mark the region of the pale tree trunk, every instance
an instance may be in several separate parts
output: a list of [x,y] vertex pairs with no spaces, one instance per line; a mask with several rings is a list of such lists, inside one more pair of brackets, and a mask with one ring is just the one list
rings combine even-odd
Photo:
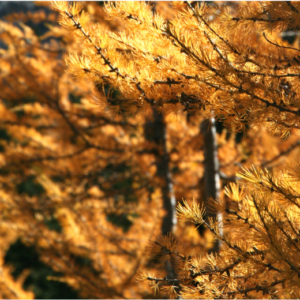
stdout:
[[[167,135],[166,124],[164,120],[164,116],[160,113],[153,109],[153,120],[149,121],[145,124],[146,138],[149,136],[156,146],[154,153],[155,154],[156,166],[157,170],[156,175],[159,179],[162,196],[163,203],[163,207],[166,213],[163,219],[161,231],[163,235],[172,234],[176,227],[177,222],[176,213],[176,201],[171,177],[171,173],[169,167],[169,155],[167,151]],[[175,278],[176,276],[172,267],[171,263],[168,261],[166,264],[167,278]]]
[[[173,188],[173,184],[171,180],[171,175],[169,167],[169,157],[166,146],[167,142],[167,131],[166,126],[163,115],[154,110],[153,112],[154,116],[154,136],[155,142],[159,150],[158,155],[156,155],[156,165],[157,169],[156,176],[160,177],[161,183],[161,189],[163,201],[163,207],[166,213],[163,218],[162,227],[162,235],[172,234],[175,229],[177,221],[176,214],[176,201],[174,192]],[[167,278],[172,279],[176,279],[176,274],[172,266],[172,262],[168,260],[165,265],[166,272]]]
[[174,193],[172,180],[171,177],[171,173],[169,167],[169,155],[167,151],[167,134],[166,125],[164,120],[164,116],[160,113],[153,109],[153,119],[149,121],[145,124],[145,129],[146,139],[152,140],[155,146],[154,152],[155,158],[157,171],[155,176],[159,178],[160,186],[162,195],[163,203],[163,207],[166,213],[163,220],[161,231],[163,235],[174,232],[177,223],[176,212],[176,201]]
[[[211,118],[209,123],[208,120],[201,122],[201,133],[203,134],[204,142],[204,184],[205,188],[204,193],[204,202],[206,209],[206,222],[210,216],[210,218],[214,218],[220,225],[219,230],[222,235],[222,215],[219,213],[212,212],[209,208],[207,204],[210,198],[219,199],[220,195],[220,182],[219,165],[217,144],[216,135],[216,123],[214,118]],[[210,252],[219,252],[220,246],[220,242],[221,241],[217,240],[214,245]]]
[[169,155],[166,148],[167,140],[166,124],[165,124],[163,115],[154,111],[154,126],[155,130],[154,134],[156,143],[160,150],[158,155],[156,157],[156,161],[157,171],[156,175],[161,179],[161,187],[163,202],[163,206],[166,213],[163,219],[162,230],[163,235],[174,232],[176,225],[177,221],[176,214],[176,202],[171,175],[169,167]]

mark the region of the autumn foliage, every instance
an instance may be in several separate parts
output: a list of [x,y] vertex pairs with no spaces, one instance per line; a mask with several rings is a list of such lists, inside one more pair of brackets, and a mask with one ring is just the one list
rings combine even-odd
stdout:
[[[11,246],[18,241],[35,249],[40,261],[51,268],[47,280],[67,285],[81,298],[299,298],[300,270],[299,259],[300,167],[297,162],[299,141],[299,53],[298,40],[289,44],[281,39],[282,32],[299,30],[300,3],[294,2],[201,3],[191,2],[152,3],[123,1],[105,3],[103,7],[93,2],[53,2],[46,11],[11,15],[0,21],[0,39],[5,46],[0,48],[0,109],[1,113],[0,134],[0,238],[2,246],[0,252],[0,297],[5,298],[37,298],[37,287],[25,285],[33,271],[29,265],[14,277],[14,266],[7,259]],[[207,203],[205,197],[207,166],[205,162],[207,150],[203,129],[213,127],[217,119],[217,148],[219,197]],[[43,22],[44,33],[38,33],[33,24]],[[220,248],[214,248],[215,239],[220,241]]]

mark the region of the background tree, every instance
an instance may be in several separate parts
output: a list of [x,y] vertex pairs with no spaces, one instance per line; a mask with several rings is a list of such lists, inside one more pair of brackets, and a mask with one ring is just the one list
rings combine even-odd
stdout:
[[[44,8],[32,13],[19,13],[8,16],[1,23],[1,55],[0,74],[2,119],[0,133],[1,159],[1,267],[5,276],[1,277],[1,297],[6,298],[27,298],[32,296],[51,298],[83,297],[88,298],[152,298],[153,290],[147,292],[147,283],[156,291],[158,298],[180,295],[187,298],[212,297],[297,297],[297,245],[297,184],[297,172],[272,175],[271,170],[281,170],[284,162],[292,163],[298,152],[297,50],[275,46],[278,29],[296,28],[298,3],[261,3],[200,6],[196,3],[158,3],[154,5],[136,2],[107,3],[104,7],[88,2],[83,4],[55,3],[54,7],[60,11],[63,28],[57,25],[57,14]],[[187,203],[178,207],[184,219],[175,226],[174,200],[188,199],[206,203],[205,175],[209,170],[206,135],[209,131],[201,129],[212,116],[216,118],[216,137],[221,182],[220,186],[243,177],[250,181],[243,189],[239,183],[219,192],[221,200],[212,215],[222,214],[224,227],[214,225],[198,211],[198,204],[190,210]],[[205,256],[214,246],[215,236],[222,241],[221,254]],[[252,164],[268,168],[269,172],[248,170]],[[147,240],[172,231],[172,235],[159,236],[151,249]],[[204,225],[203,237],[197,233],[194,225]],[[239,37],[247,34],[251,39],[253,46]],[[285,136],[285,140],[269,135],[266,131]],[[247,131],[247,136],[236,133],[239,129]],[[243,165],[246,171],[234,177]],[[137,277],[146,280],[135,282]],[[230,125],[231,131],[223,128]]]
[[[78,47],[78,43],[55,25],[55,14],[46,15],[40,11],[32,15],[21,15],[19,19],[25,21],[27,17],[34,21],[52,22],[50,29],[40,37],[28,26],[23,23],[18,26],[5,21],[1,23],[1,38],[6,47],[1,54],[2,117],[1,124],[1,183],[2,187],[1,204],[1,230],[3,234],[3,249],[2,258],[8,262],[16,260],[16,252],[32,252],[33,257],[24,253],[14,275],[19,278],[15,284],[5,279],[6,289],[1,289],[3,298],[32,297],[32,293],[18,293],[18,288],[28,275],[24,286],[34,290],[37,297],[61,297],[65,298],[82,297],[102,298],[121,297],[140,297],[146,289],[135,284],[135,274],[141,265],[147,268],[144,253],[149,239],[160,232],[161,215],[159,193],[149,182],[151,160],[148,153],[141,153],[144,148],[143,133],[143,124],[139,124],[139,118],[130,118],[117,115],[110,119],[111,112],[100,111],[99,107],[86,99],[98,96],[93,83],[74,81],[65,71],[64,60],[68,54],[68,47]],[[49,280],[56,280],[57,284],[48,286],[48,294],[44,294],[46,283],[33,278],[45,276],[34,271],[29,273],[25,269],[41,268],[42,262],[48,264],[54,271],[43,269]],[[61,282],[68,284],[80,293],[65,288],[65,294],[59,291],[62,286]],[[17,287],[14,296],[5,291],[13,284]],[[21,238],[6,252],[8,248],[17,238]],[[104,90],[114,96],[105,85]]]
[[[298,27],[298,5],[287,2],[267,3],[254,3],[239,6],[234,12],[221,6],[216,9],[205,5],[193,5],[189,3],[175,3],[183,10],[171,20],[165,20],[158,14],[154,14],[146,3],[121,2],[107,4],[106,11],[108,16],[124,22],[125,30],[116,34],[90,28],[85,16],[78,7],[69,8],[67,3],[54,3],[54,7],[61,12],[61,23],[86,41],[82,57],[70,56],[69,69],[76,76],[84,71],[87,79],[99,82],[108,81],[119,90],[125,99],[119,100],[119,104],[124,102],[135,111],[145,110],[154,107],[165,112],[185,110],[191,112],[202,110],[203,118],[219,117],[234,130],[244,130],[247,123],[254,129],[263,128],[284,138],[299,126],[298,69],[297,48],[283,46],[271,41],[263,30],[267,31]],[[160,253],[165,257],[163,261],[170,259],[174,270],[180,275],[180,279],[160,279],[149,276],[143,277],[154,283],[153,287],[158,288],[160,284],[172,294],[180,293],[183,297],[214,297],[258,296],[260,292],[272,296],[286,297],[285,290],[273,287],[283,283],[289,286],[289,292],[299,285],[287,271],[288,269],[298,275],[297,252],[297,225],[293,219],[297,214],[297,187],[291,185],[293,177],[283,175],[279,178],[267,172],[246,169],[240,176],[253,183],[246,198],[237,185],[231,185],[231,190],[227,189],[227,195],[232,201],[246,199],[243,214],[218,203],[215,207],[219,213],[226,212],[245,223],[234,232],[223,236],[223,224],[214,225],[212,220],[203,220],[204,211],[195,204],[190,208],[187,203],[178,208],[180,214],[190,219],[198,225],[204,224],[225,245],[219,256],[208,256],[206,261],[194,259],[181,249],[174,239],[165,237],[154,243],[153,253]],[[238,240],[245,227],[249,228],[248,243],[240,244]],[[116,47],[130,51],[130,57],[121,60]],[[292,242],[294,248],[289,253],[285,250]],[[234,279],[229,275],[234,268]],[[248,39],[240,39],[247,34]],[[230,225],[232,230],[237,227]]]

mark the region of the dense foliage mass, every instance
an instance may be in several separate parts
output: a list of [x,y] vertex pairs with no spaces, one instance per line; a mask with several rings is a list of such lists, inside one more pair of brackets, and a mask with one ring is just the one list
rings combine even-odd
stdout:
[[[2,246],[0,253],[0,297],[5,298],[41,298],[46,288],[40,277],[61,285],[48,285],[48,290],[64,289],[64,294],[49,293],[47,297],[122,298],[176,297],[187,298],[299,298],[300,270],[299,260],[300,166],[296,164],[299,142],[299,55],[298,39],[292,45],[281,41],[281,33],[298,30],[300,6],[297,2],[202,3],[192,2],[153,3],[124,1],[104,3],[52,2],[55,11],[46,10],[9,15],[0,22],[0,110],[2,116],[0,126],[0,237]],[[212,173],[208,164],[209,152],[213,154],[214,165]],[[23,262],[30,257],[35,261],[35,266]],[[214,196],[208,192],[212,184],[216,192]],[[286,170],[282,163],[294,164]],[[216,197],[207,203],[208,196]]]
[[[53,4],[61,13],[61,23],[86,41],[82,56],[71,55],[68,63],[70,71],[75,75],[83,76],[100,84],[107,82],[119,90],[123,98],[116,104],[129,107],[130,111],[146,110],[151,106],[166,112],[184,110],[190,113],[203,109],[202,116],[209,117],[216,116],[223,119],[235,129],[243,129],[245,124],[266,128],[273,133],[285,136],[299,126],[298,48],[281,46],[269,40],[265,32],[299,27],[298,8],[290,3],[248,3],[231,12],[225,7],[212,8],[204,4],[181,3],[175,4],[182,11],[169,21],[154,13],[147,4],[130,2],[109,3],[105,8],[109,17],[122,20],[125,24],[124,30],[116,34],[100,29],[86,28],[88,19],[77,5],[69,6],[64,2]],[[191,209],[187,203],[178,207],[180,215],[190,219],[198,225],[204,223],[223,243],[222,252],[216,256],[208,256],[206,260],[181,254],[174,241],[170,238],[156,243],[153,251],[159,253],[167,248],[169,252],[164,255],[170,258],[179,279],[158,279],[145,275],[145,279],[155,282],[155,287],[170,288],[170,292],[190,298],[205,297],[258,296],[267,294],[273,297],[298,297],[298,290],[293,288],[298,285],[299,266],[297,262],[298,248],[298,226],[297,221],[299,192],[297,188],[297,176],[283,173],[277,176],[265,171],[252,168],[239,174],[239,178],[245,178],[248,183],[245,194],[233,183],[227,191],[228,198],[242,203],[242,213],[230,209],[218,202],[215,206],[218,212],[227,211],[228,217],[224,223],[236,229],[222,235],[223,223],[215,226],[210,218],[207,223],[203,218],[204,211],[195,204]],[[244,241],[245,231],[248,237]]]
[[[227,6],[217,7],[187,3],[174,3],[180,12],[170,20],[166,20],[159,14],[154,14],[146,2],[112,2],[106,5],[107,17],[124,23],[124,29],[116,34],[88,24],[88,16],[78,4],[69,8],[66,2],[57,2],[53,5],[61,12],[61,23],[84,41],[83,55],[71,54],[68,63],[70,72],[79,77],[85,77],[100,84],[107,83],[119,90],[123,98],[113,101],[113,105],[126,107],[131,112],[155,107],[166,112],[184,110],[191,112],[203,110],[202,115],[209,118],[212,112],[236,128],[244,128],[246,123],[265,127],[272,132],[285,136],[291,129],[299,127],[297,98],[298,80],[298,48],[282,47],[269,40],[268,32],[274,30],[283,30],[287,28],[297,28],[299,20],[297,8],[284,2],[263,4],[259,3],[244,4],[231,12]],[[106,101],[110,102],[110,98],[106,97]]]

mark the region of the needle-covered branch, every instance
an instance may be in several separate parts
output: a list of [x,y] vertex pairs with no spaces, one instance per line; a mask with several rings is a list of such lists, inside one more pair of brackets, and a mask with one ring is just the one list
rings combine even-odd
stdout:
[[[122,95],[122,102],[108,102],[109,105],[124,107],[130,111],[146,111],[157,103],[161,102],[160,110],[168,112],[186,111],[190,113],[201,110],[202,106],[190,105],[183,100],[174,105],[173,97],[191,90],[190,95],[195,99],[201,99],[208,106],[213,107],[214,117],[227,118],[226,123],[239,130],[245,128],[245,121],[256,126],[264,122],[267,116],[272,115],[272,121],[265,124],[268,130],[286,135],[294,128],[286,125],[286,118],[296,125],[299,120],[299,110],[296,103],[299,74],[295,63],[286,64],[287,60],[293,61],[294,57],[290,50],[272,45],[267,41],[260,43],[260,27],[266,22],[277,28],[279,23],[291,22],[288,17],[277,16],[282,9],[282,4],[269,5],[264,3],[261,7],[254,3],[247,7],[241,4],[234,17],[222,7],[218,10],[206,5],[193,5],[188,2],[181,6],[186,8],[172,20],[166,20],[157,13],[153,13],[150,6],[144,3],[107,3],[106,8],[107,16],[124,23],[124,30],[117,34],[109,32],[88,22],[86,14],[71,5],[54,4],[55,9],[61,12],[61,24],[73,31],[77,31],[88,41],[82,49],[83,55],[79,58],[71,57],[68,63],[71,72],[75,75],[85,69],[91,71],[79,73],[96,82],[111,83]],[[248,22],[256,21],[251,34],[253,46],[236,38],[243,35],[244,29],[237,20]],[[284,9],[288,10],[287,15],[296,14],[296,7],[284,4]],[[280,80],[284,78],[289,80],[289,90],[284,88]],[[202,111],[203,116],[211,117],[211,110]],[[269,16],[267,19],[258,16]],[[257,16],[251,17],[251,12]],[[178,74],[184,76],[178,79]],[[265,52],[271,51],[269,55]],[[283,55],[286,59],[282,60]]]

